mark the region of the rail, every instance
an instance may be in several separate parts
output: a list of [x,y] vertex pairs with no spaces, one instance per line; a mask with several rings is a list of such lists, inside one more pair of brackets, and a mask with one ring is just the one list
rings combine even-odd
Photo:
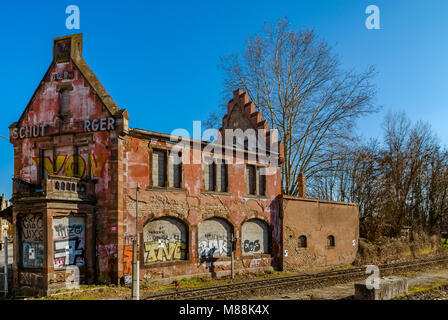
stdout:
[[[261,279],[234,283],[200,288],[180,290],[173,292],[159,294],[147,295],[142,298],[147,300],[152,299],[158,300],[161,299],[200,299],[216,297],[222,297],[230,294],[243,293],[246,291],[251,291],[276,287],[296,285],[298,284],[305,285],[311,285],[331,280],[355,280],[366,276],[366,267],[357,267],[343,270],[338,270],[309,274],[304,274],[289,276],[285,276],[266,279]],[[379,270],[383,272],[388,272],[403,269],[407,269],[448,262],[448,256],[431,259],[419,260],[408,262],[378,265]]]

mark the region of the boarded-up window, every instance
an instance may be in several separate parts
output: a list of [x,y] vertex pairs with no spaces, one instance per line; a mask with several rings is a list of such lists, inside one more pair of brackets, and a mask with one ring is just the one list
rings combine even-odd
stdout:
[[227,170],[228,168],[226,163],[224,162],[219,165],[219,170],[217,178],[218,182],[218,191],[223,192],[227,192],[228,186],[228,179]]
[[166,185],[166,152],[161,150],[153,150],[152,157],[152,176],[153,186],[161,187],[165,187]]
[[53,150],[51,149],[41,150],[42,154],[42,158],[40,164],[41,176],[43,180],[48,179],[48,175],[53,173]]
[[219,218],[212,218],[202,222],[198,228],[198,256],[202,258],[214,257],[227,256],[231,256],[231,241],[232,229],[230,224],[226,220]]
[[259,167],[252,165],[246,165],[246,184],[247,194],[252,195],[259,195],[263,196],[266,195],[266,182],[265,167]]
[[257,219],[252,219],[242,224],[242,250],[244,255],[258,254],[263,253],[269,253],[269,242],[268,225],[264,221]]
[[187,229],[183,223],[176,219],[168,217],[163,217],[152,221],[146,224],[143,229],[144,249],[144,258],[145,263],[179,260],[183,260],[187,259],[187,251],[188,253],[187,242],[188,236]]
[[181,152],[161,150],[154,149],[152,152],[152,182],[153,186],[160,187],[181,188],[182,184],[182,154]]
[[246,179],[247,193],[251,195],[256,195],[256,173],[255,166],[251,165],[247,165],[246,170]]
[[71,265],[75,265],[79,267],[85,266],[85,253],[86,249],[85,244],[85,219],[82,217],[69,216],[67,217],[54,217],[53,222],[54,257],[54,268],[62,268]]
[[42,216],[41,214],[27,214],[25,215],[20,215],[19,222],[20,220],[20,236],[22,260],[22,268],[43,268],[44,252],[44,228]]
[[258,180],[258,194],[261,195],[265,195],[266,193],[266,189],[265,191],[266,185],[266,179],[265,170],[263,167],[259,167],[257,168]]
[[62,89],[60,92],[60,112],[63,113],[67,113],[69,108],[69,91],[66,89]]
[[168,168],[169,186],[175,188],[181,188],[182,178],[182,154],[183,153],[174,151],[170,153]]
[[204,190],[210,191],[227,192],[227,186],[228,182],[227,173],[227,166],[224,162],[220,163],[214,159],[206,158],[206,161],[204,161],[203,169],[204,185]]
[[216,173],[216,166],[215,162],[211,159],[208,158],[204,161],[203,168],[204,186],[205,190],[210,191],[215,191]]

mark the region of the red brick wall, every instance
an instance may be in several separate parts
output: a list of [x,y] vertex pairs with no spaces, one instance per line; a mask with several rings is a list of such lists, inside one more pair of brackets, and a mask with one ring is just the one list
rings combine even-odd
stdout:
[[[244,179],[245,164],[228,165],[228,193],[208,192],[204,191],[202,175],[202,164],[193,164],[193,152],[190,152],[190,163],[186,163],[186,152],[183,152],[183,187],[179,189],[167,189],[153,188],[151,184],[151,148],[169,148],[165,142],[150,138],[127,136],[125,138],[122,159],[127,172],[124,178],[124,190],[123,194],[124,210],[123,226],[124,232],[123,243],[119,243],[123,251],[130,249],[125,246],[130,245],[135,233],[135,200],[137,182],[140,186],[139,199],[139,231],[141,243],[140,251],[141,261],[141,279],[150,279],[200,273],[210,274],[224,270],[230,270],[230,258],[225,255],[218,257],[212,264],[198,257],[198,228],[201,223],[209,218],[218,217],[228,222],[237,237],[241,239],[241,227],[244,221],[255,218],[264,221],[268,226],[268,231],[271,242],[271,252],[273,257],[279,258],[280,250],[280,230],[278,198],[280,194],[280,170],[274,175],[267,176],[267,188],[265,197],[246,197],[246,187]],[[143,231],[145,224],[162,217],[173,217],[182,222],[187,230],[187,260],[176,260],[172,259],[163,261],[145,261],[148,255],[145,249]],[[236,261],[237,269],[271,266],[275,263],[271,258],[271,254],[246,257],[243,261],[241,242],[237,242]],[[130,274],[129,259],[125,258],[123,274]]]
[[[345,203],[283,196],[282,204],[283,218],[283,238],[284,250],[288,250],[288,257],[283,253],[283,264],[284,270],[306,269],[325,266],[350,264],[355,260],[358,247],[359,231],[358,209],[357,205]],[[303,235],[307,237],[307,248],[299,248],[299,237]],[[331,234],[335,239],[335,247],[328,247],[327,243],[327,239]]]

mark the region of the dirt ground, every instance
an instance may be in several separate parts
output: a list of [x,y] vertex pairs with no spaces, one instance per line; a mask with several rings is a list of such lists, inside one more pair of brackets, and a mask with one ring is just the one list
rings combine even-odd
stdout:
[[[430,294],[434,289],[439,288],[448,287],[448,269],[444,266],[435,266],[422,271],[410,272],[398,275],[409,278],[409,299],[441,299],[448,298],[448,289],[444,290],[440,289],[437,294]],[[327,287],[298,291],[285,290],[264,296],[242,296],[238,299],[261,300],[329,300],[352,299],[354,292],[354,283],[350,282]],[[131,289],[126,287],[105,285],[101,286],[81,286],[76,290],[65,290],[51,294],[47,296],[38,298],[27,298],[30,300],[38,299],[39,300],[123,300],[130,299],[131,295]],[[206,279],[193,278],[180,280],[180,286],[183,288],[191,288],[208,286],[229,283],[231,279]],[[141,296],[152,293],[159,292],[174,291],[174,284],[164,285],[158,285],[154,284],[151,286],[142,286],[141,291]],[[277,272],[252,275],[253,279],[279,276],[284,274]],[[239,281],[248,280],[247,278],[238,278],[233,281]]]
[[[354,282],[347,283],[321,288],[302,291],[285,291],[281,294],[277,294],[268,296],[260,296],[246,297],[246,299],[263,300],[329,300],[352,299],[355,292],[354,287]],[[448,285],[448,269],[443,266],[436,266],[427,269],[424,271],[403,273],[405,274],[396,275],[408,278],[408,295],[413,295],[417,293],[430,291]],[[428,295],[429,298],[432,295]]]

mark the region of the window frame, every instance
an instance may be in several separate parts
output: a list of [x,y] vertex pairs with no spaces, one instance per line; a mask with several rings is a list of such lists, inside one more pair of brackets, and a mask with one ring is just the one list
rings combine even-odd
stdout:
[[[183,160],[180,164],[179,175],[180,182],[179,187],[175,187],[170,185],[169,176],[169,166],[173,166],[173,176],[174,174],[174,166],[176,165],[169,160],[170,156],[170,152],[175,150],[167,148],[159,147],[160,146],[152,147],[151,145],[149,155],[149,172],[150,188],[156,189],[177,190],[184,190],[184,179],[183,177],[184,173]],[[164,184],[164,186],[160,186],[156,185],[153,179],[153,169],[154,151],[163,152],[165,156]],[[182,151],[179,149],[178,153],[182,160]]]
[[335,246],[335,237],[333,235],[329,235],[327,238],[327,248],[334,248]]
[[[212,163],[207,163],[203,162],[202,169],[202,181],[203,183],[202,192],[209,193],[228,193],[229,191],[228,165],[225,161],[225,159],[218,158],[210,156],[204,156],[204,159],[213,160]],[[211,191],[208,187],[208,184],[206,184],[205,178],[205,166],[209,166],[208,174],[210,178],[210,167],[213,167],[213,188]],[[221,177],[220,181],[222,184],[222,171],[221,171],[224,166],[225,188],[225,190],[221,190],[222,185],[218,185],[218,170]],[[220,163],[216,163],[216,159],[220,159]]]
[[[266,174],[262,175],[261,176],[260,171],[264,169],[265,171],[266,166],[254,164],[246,163],[245,168],[245,176],[246,196],[251,197],[266,197],[267,189],[266,190],[267,183]],[[255,191],[252,195],[250,192],[248,184],[249,180],[249,174],[248,167],[253,167],[254,169],[254,174],[253,181],[255,189]],[[260,190],[260,179],[263,175],[263,188],[264,189]]]
[[300,235],[298,238],[298,246],[299,248],[303,248],[304,249],[308,247],[307,244],[307,239],[306,235]]

